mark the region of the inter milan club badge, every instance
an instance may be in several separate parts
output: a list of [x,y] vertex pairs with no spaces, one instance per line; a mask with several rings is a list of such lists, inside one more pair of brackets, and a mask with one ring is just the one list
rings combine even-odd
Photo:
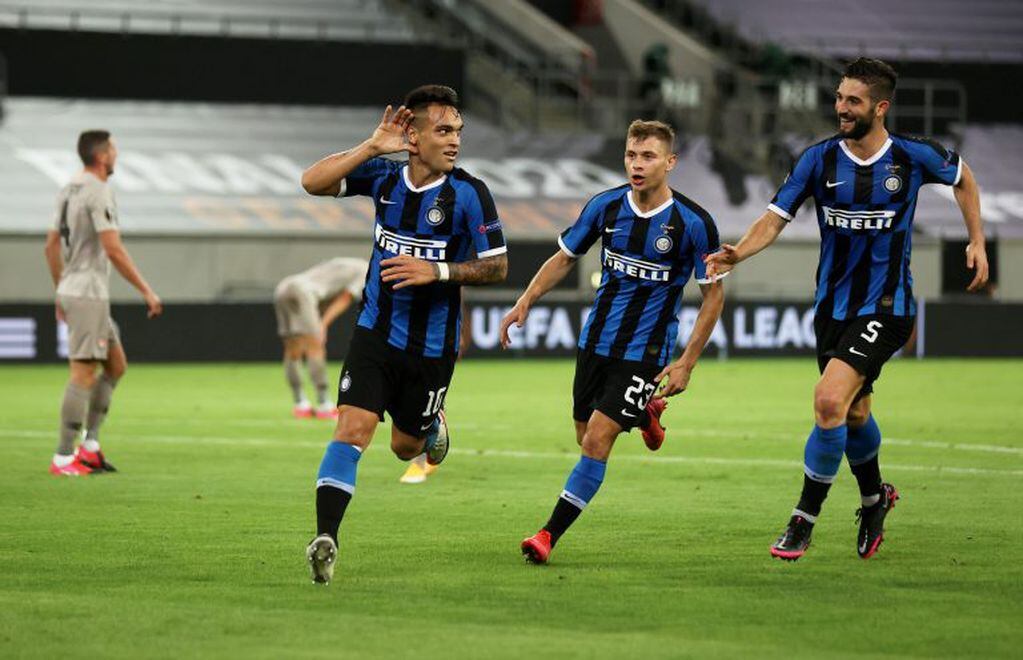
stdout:
[[666,253],[672,249],[673,242],[670,236],[660,236],[654,241],[654,246],[657,251],[661,253]]
[[885,189],[890,193],[894,193],[900,190],[902,186],[902,180],[899,176],[891,175],[885,179],[884,184]]
[[340,382],[340,391],[346,391],[350,388],[351,384],[351,378],[350,374],[346,373],[343,377]]
[[439,206],[432,206],[427,210],[426,217],[428,223],[433,226],[436,226],[440,224],[444,221],[445,217],[444,211]]

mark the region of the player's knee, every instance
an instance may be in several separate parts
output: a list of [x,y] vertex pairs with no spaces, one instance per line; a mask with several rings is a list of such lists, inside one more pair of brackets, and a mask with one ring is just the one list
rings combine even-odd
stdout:
[[822,422],[826,424],[831,424],[844,420],[846,414],[845,403],[842,398],[838,393],[831,391],[822,389],[818,389],[815,393],[814,404],[814,409],[818,422]]
[[376,418],[368,419],[362,415],[356,415],[342,411],[339,416],[334,435],[335,440],[342,441],[364,449],[368,446],[372,437],[376,424]]
[[853,405],[849,410],[846,416],[846,423],[849,427],[856,428],[862,427],[867,421],[870,415],[870,409],[862,406]]
[[391,450],[394,455],[401,460],[406,461],[413,459],[423,451],[423,444],[422,440],[416,439],[392,437],[391,442]]
[[591,458],[602,461],[606,461],[609,456],[611,447],[614,438],[601,429],[596,429],[588,428],[582,438],[581,444],[582,454]]

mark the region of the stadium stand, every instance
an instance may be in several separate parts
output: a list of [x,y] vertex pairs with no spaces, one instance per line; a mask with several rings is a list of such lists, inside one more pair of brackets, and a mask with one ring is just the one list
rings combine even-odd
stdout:
[[5,28],[112,32],[328,40],[368,40],[405,43],[416,41],[416,34],[400,12],[395,12],[382,0],[300,0],[284,3],[267,0],[195,0],[134,2],[130,0],[104,0],[97,2],[66,0],[39,0],[27,1],[0,0],[0,26]]
[[[1023,4],[1014,0],[979,0],[972,2],[953,0],[912,0],[893,3],[882,0],[856,0],[845,3],[816,2],[812,0],[785,0],[767,3],[752,3],[741,0],[714,0],[696,3],[721,23],[731,27],[748,40],[760,43],[773,42],[793,50],[820,54],[830,57],[849,57],[863,55],[898,60],[1010,62],[1023,62],[1023,42],[1019,39],[1023,28]],[[660,4],[666,9],[685,3],[661,0]]]

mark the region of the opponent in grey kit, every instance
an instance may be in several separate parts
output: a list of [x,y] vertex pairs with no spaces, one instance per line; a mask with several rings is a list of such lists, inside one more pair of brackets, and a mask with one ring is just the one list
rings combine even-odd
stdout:
[[[162,313],[161,300],[142,277],[120,240],[116,202],[107,181],[113,170],[118,151],[108,131],[84,131],[79,137],[77,151],[85,167],[58,194],[54,226],[48,231],[44,253],[57,290],[56,316],[67,323],[70,376],[63,398],[58,446],[50,467],[52,475],[78,476],[100,471],[113,471],[100,448],[98,432],[109,408],[113,390],[126,368],[126,359],[117,327],[110,315],[109,290],[110,264],[143,295],[150,319]],[[86,437],[76,452],[74,442],[85,427]],[[97,365],[102,365],[102,374],[97,378]]]
[[[326,354],[325,346],[328,328],[355,301],[360,301],[369,264],[364,259],[337,257],[318,264],[300,273],[286,277],[275,287],[274,302],[279,332],[284,346],[284,366],[286,378],[292,390],[294,401],[293,414],[297,417],[337,418],[336,406],[327,397]],[[314,411],[304,392],[300,366],[303,359],[317,393],[317,407]],[[326,305],[321,316],[320,305]]]

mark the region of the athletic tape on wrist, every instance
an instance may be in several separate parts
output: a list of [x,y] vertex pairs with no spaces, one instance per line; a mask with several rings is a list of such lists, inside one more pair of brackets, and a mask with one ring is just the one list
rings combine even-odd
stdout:
[[450,270],[449,265],[445,262],[437,262],[438,272],[438,281],[448,281],[450,276]]

